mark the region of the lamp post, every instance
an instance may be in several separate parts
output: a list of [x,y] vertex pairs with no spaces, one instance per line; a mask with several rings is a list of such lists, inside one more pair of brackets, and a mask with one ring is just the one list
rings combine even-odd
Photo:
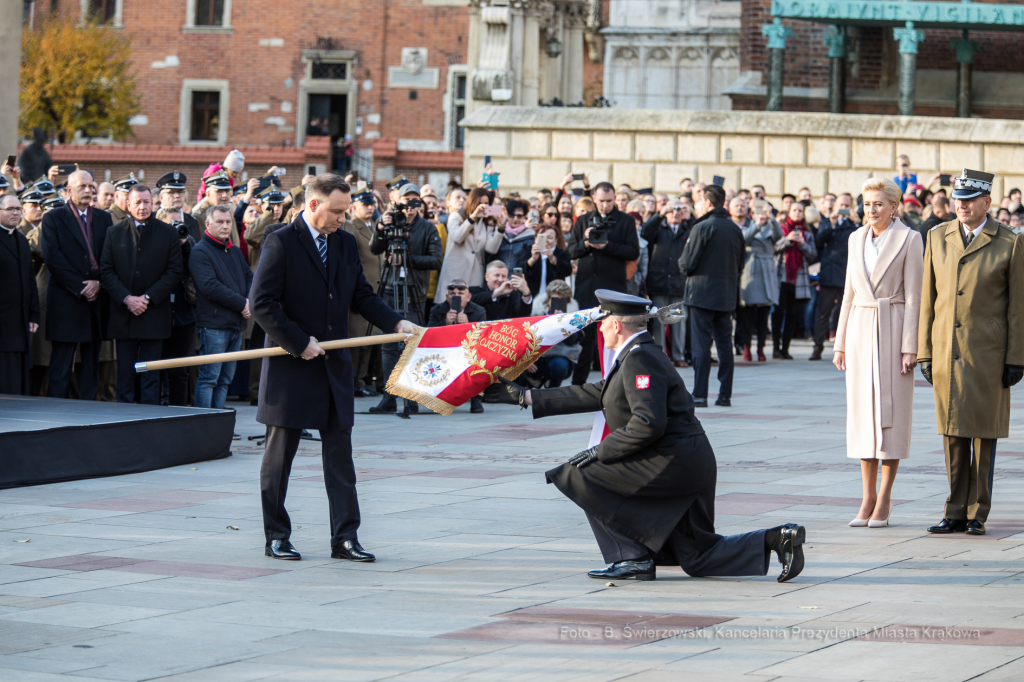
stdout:
[[957,76],[956,116],[963,118],[970,117],[971,113],[972,69],[973,55],[979,47],[979,43],[968,39],[968,30],[963,30],[961,40],[951,40],[951,45],[956,52],[958,65]]
[[830,65],[828,99],[830,113],[845,113],[846,65],[847,49],[849,42],[844,26],[833,26],[831,32],[824,35],[824,41],[829,51]]
[[905,28],[894,28],[894,38],[899,41],[899,52],[901,57],[900,66],[898,111],[899,115],[910,116],[914,114],[916,91],[916,59],[918,44],[924,40],[923,32],[913,28],[914,24],[908,21]]
[[551,35],[546,42],[545,47],[545,52],[548,57],[552,59],[558,58],[562,53],[563,48],[562,44],[555,35]]
[[762,25],[762,34],[768,37],[769,59],[769,70],[766,109],[768,111],[781,111],[783,103],[784,62],[786,38],[792,34],[792,29],[781,24],[781,18],[775,17],[773,24]]

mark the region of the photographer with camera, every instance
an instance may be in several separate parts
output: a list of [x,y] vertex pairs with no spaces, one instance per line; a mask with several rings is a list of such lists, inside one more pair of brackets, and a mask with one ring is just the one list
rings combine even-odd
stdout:
[[[594,189],[593,197],[596,209],[577,218],[571,233],[568,250],[570,259],[577,260],[576,297],[581,309],[597,307],[598,302],[594,292],[598,289],[607,289],[618,292],[627,292],[627,262],[638,260],[640,255],[639,240],[634,219],[615,207],[615,187],[607,182],[600,182]],[[597,348],[597,324],[585,327],[581,353],[571,382],[576,386],[586,383]]]
[[[443,248],[436,226],[419,215],[422,204],[418,187],[410,183],[403,186],[394,193],[398,198],[381,217],[376,225],[370,252],[376,255],[387,253],[381,281],[382,296],[389,307],[414,324],[422,326],[431,270],[441,270]],[[405,343],[389,343],[382,346],[383,375],[388,378],[396,365],[404,348]],[[396,399],[386,393],[378,405],[369,409],[373,413],[393,413],[397,411]],[[405,399],[404,414],[417,413],[418,405],[413,401]]]
[[507,265],[498,259],[489,263],[485,272],[485,286],[469,288],[473,302],[485,309],[487,321],[531,316],[533,299],[521,269],[514,270],[510,279]]
[[[447,291],[444,303],[436,304],[431,308],[428,324],[429,327],[435,327],[482,322],[486,319],[486,313],[484,309],[472,301],[468,284],[463,279],[454,279],[447,284]],[[474,414],[478,414],[484,412],[482,395],[478,395],[471,398],[470,412]]]
[[[166,209],[179,212],[182,216],[176,220],[184,223],[188,228],[188,233],[193,241],[193,245],[201,240],[205,228],[191,215],[184,212],[187,177],[184,173],[176,170],[165,174],[158,179],[155,185],[157,191],[160,210]],[[163,222],[171,223],[169,219]]]
[[504,219],[499,220],[494,231],[489,234],[485,247],[489,260],[498,260],[506,263],[510,269],[525,268],[535,241],[535,232],[526,215],[531,211],[528,202],[518,199],[511,199],[506,202]]
[[[163,341],[161,359],[189,357],[195,354],[196,316],[196,291],[188,267],[191,251],[196,243],[192,236],[188,225],[183,219],[183,211],[179,208],[164,208],[157,210],[156,219],[166,223],[176,230],[181,248],[183,268],[180,283],[171,297],[171,311],[172,323],[171,336]],[[187,407],[189,403],[189,382],[190,370],[187,366],[162,370],[168,390],[169,405]]]

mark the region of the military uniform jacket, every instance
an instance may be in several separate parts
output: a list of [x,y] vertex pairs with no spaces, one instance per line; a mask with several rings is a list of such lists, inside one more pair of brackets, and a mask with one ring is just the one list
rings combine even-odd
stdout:
[[680,375],[648,332],[640,333],[622,351],[606,380],[593,384],[532,391],[533,417],[604,411],[609,433],[597,449],[599,461],[581,469],[567,463],[546,473],[547,480],[587,512],[656,551],[660,549],[702,489],[715,486],[716,462],[702,427],[694,414],[694,402]]
[[965,248],[960,221],[956,220],[937,226],[927,233],[920,316],[918,359],[931,361],[937,419],[938,433],[951,436],[994,439],[1008,436],[1011,391],[1002,385],[1003,364],[1024,366],[1024,242],[1008,227],[989,218],[981,233]]

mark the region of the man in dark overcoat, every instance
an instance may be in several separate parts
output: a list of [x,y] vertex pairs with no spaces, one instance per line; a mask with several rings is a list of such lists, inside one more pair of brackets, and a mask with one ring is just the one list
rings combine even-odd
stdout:
[[112,225],[111,215],[94,207],[96,183],[88,171],[76,171],[69,176],[67,183],[68,202],[64,207],[44,213],[42,222],[41,245],[43,258],[50,274],[47,290],[46,337],[52,344],[49,368],[48,397],[67,398],[76,351],[79,351],[81,366],[79,397],[84,400],[95,400],[97,392],[97,374],[100,346],[104,337],[108,308],[108,298],[100,283],[100,261],[108,228]]
[[[602,182],[595,186],[593,198],[596,210],[578,217],[571,232],[567,250],[570,258],[579,262],[575,283],[575,297],[581,309],[597,306],[596,289],[605,289],[626,292],[628,262],[638,260],[640,255],[639,241],[634,219],[614,206],[615,188],[610,183]],[[581,385],[587,381],[597,349],[597,330],[592,324],[584,329],[580,356],[572,377],[572,384]],[[603,232],[603,238],[598,237]]]
[[521,406],[532,405],[534,418],[603,410],[606,426],[603,439],[546,474],[547,480],[585,511],[608,567],[589,572],[590,578],[655,580],[655,565],[677,565],[693,577],[766,575],[771,551],[776,551],[783,566],[779,583],[795,578],[803,568],[804,527],[792,524],[730,536],[714,533],[714,504],[717,469],[715,455],[701,425],[694,415],[694,400],[664,352],[646,330],[650,300],[600,290],[595,294],[607,316],[600,324],[606,348],[616,351],[603,381],[594,384],[528,391],[502,379],[509,391]]
[[21,218],[21,204],[15,195],[0,195],[0,284],[0,371],[0,393],[28,395],[30,386],[32,335],[38,330],[40,305],[30,247],[26,238],[17,228]]
[[[135,398],[135,364],[161,358],[162,342],[172,335],[172,295],[181,283],[183,268],[181,246],[176,229],[154,217],[152,213],[152,193],[148,187],[136,183],[128,192],[127,217],[110,228],[104,246],[101,262],[101,280],[111,299],[108,336],[116,341],[117,361],[117,402],[132,403]],[[140,375],[140,403],[159,404],[159,372],[147,372]]]
[[348,349],[325,351],[318,341],[348,338],[350,309],[384,331],[412,333],[416,327],[400,317],[374,292],[363,275],[357,243],[352,235],[339,229],[351,200],[350,187],[334,174],[323,174],[310,181],[306,188],[306,207],[292,223],[266,236],[250,293],[251,312],[266,334],[266,347],[281,346],[290,354],[263,359],[256,421],[268,425],[261,475],[261,490],[267,557],[296,560],[302,558],[290,542],[291,524],[284,505],[291,467],[303,428],[320,430],[324,475],[330,505],[332,558],[369,562],[376,558],[361,547],[356,534],[360,523],[351,441],[354,402],[352,365]]

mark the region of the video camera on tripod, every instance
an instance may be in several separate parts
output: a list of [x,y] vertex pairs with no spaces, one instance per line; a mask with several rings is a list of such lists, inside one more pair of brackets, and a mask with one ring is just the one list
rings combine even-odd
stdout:
[[383,237],[388,243],[389,250],[394,250],[404,248],[404,243],[409,237],[409,222],[404,210],[422,206],[423,202],[419,199],[412,199],[400,204],[394,203],[390,205],[386,214],[392,218],[389,225],[382,224],[380,231]]

